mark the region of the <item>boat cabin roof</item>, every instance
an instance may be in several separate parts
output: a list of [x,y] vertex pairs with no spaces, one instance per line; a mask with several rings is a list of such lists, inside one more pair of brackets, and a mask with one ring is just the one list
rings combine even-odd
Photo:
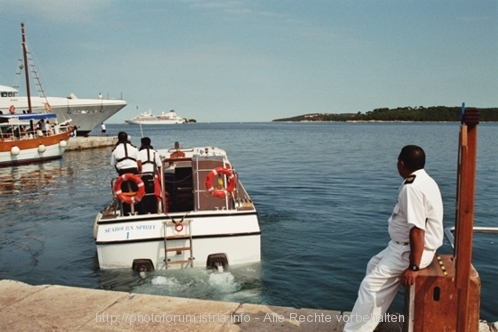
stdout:
[[15,97],[18,92],[18,90],[14,88],[8,86],[0,85],[0,95],[2,98],[11,97]]
[[25,114],[1,114],[0,117],[0,123],[10,123],[14,121],[28,121],[32,120],[51,119],[56,119],[57,115],[53,113],[29,113]]
[[213,146],[209,147],[203,147],[183,148],[159,149],[157,150],[161,157],[166,159],[173,158],[179,158],[177,157],[186,158],[192,158],[196,156],[199,157],[210,157],[217,156],[225,158],[227,157],[226,151]]

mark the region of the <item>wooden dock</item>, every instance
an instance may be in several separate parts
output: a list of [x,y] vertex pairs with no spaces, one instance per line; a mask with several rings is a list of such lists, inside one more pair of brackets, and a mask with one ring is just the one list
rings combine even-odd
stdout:
[[78,137],[73,137],[69,139],[66,151],[77,151],[87,149],[92,149],[99,148],[110,147],[114,146],[117,142],[117,136],[86,136],[88,137],[76,136]]

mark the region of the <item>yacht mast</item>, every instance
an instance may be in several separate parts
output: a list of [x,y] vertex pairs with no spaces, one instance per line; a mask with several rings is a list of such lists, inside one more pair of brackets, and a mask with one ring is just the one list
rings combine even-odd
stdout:
[[25,38],[24,27],[24,23],[21,23],[22,31],[22,44],[23,48],[24,64],[25,73],[26,81],[27,96],[28,104],[28,113],[32,113],[31,99],[30,95],[29,74],[28,69],[27,48],[27,46]]

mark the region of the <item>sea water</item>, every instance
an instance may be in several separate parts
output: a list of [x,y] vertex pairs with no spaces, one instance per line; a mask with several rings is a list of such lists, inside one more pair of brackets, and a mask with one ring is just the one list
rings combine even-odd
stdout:
[[[190,125],[142,126],[143,135],[151,137],[154,148],[171,148],[177,140],[182,147],[212,145],[225,150],[257,207],[262,235],[262,263],[230,267],[222,273],[200,268],[181,270],[157,271],[140,275],[130,269],[99,270],[92,230],[95,215],[111,200],[111,180],[117,174],[109,164],[110,148],[65,153],[62,160],[40,164],[0,169],[0,278],[17,280],[32,284],[54,284],[140,293],[262,304],[347,311],[352,308],[369,258],[385,247],[388,241],[387,220],[396,201],[398,188],[402,181],[396,170],[397,154],[405,144],[421,145],[427,153],[426,171],[438,182],[443,196],[446,227],[454,226],[459,123],[199,123]],[[479,124],[475,219],[476,226],[498,226],[498,124]],[[481,318],[498,322],[497,275],[498,234],[474,234],[473,263],[482,279]],[[140,126],[108,124],[107,131],[112,136],[122,130],[129,133],[134,144],[139,146],[141,133]],[[395,300],[394,311],[402,312],[402,295]],[[452,249],[446,239],[439,253],[451,253]]]

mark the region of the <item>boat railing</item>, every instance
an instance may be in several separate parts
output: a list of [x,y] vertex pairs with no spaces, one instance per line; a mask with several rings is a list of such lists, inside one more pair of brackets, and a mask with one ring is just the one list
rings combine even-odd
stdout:
[[22,122],[4,122],[0,127],[0,138],[3,141],[10,141],[25,140],[44,137],[53,136],[70,131],[74,129],[70,124],[62,123],[63,124],[53,123],[46,123],[46,128],[40,128],[38,123]]
[[[498,227],[484,227],[474,226],[473,229],[473,233],[477,233],[498,234]],[[454,237],[455,227],[448,227],[444,230],[446,237],[450,243],[451,247],[454,248],[454,244],[455,240]]]
[[[124,212],[123,207],[123,203],[118,198],[115,191],[115,183],[119,176],[118,177],[111,179],[111,192],[112,200],[108,207],[104,210],[108,215],[112,213],[112,216],[116,216],[119,214],[116,212],[120,211],[119,215],[123,216]],[[138,211],[135,210],[135,206],[140,202],[135,203],[137,204],[130,204],[131,215],[135,215]],[[123,192],[124,195],[128,195],[132,196],[137,193],[131,190],[131,186],[128,192]],[[143,174],[134,174],[138,177],[142,177]],[[145,193],[145,195],[149,194]]]

